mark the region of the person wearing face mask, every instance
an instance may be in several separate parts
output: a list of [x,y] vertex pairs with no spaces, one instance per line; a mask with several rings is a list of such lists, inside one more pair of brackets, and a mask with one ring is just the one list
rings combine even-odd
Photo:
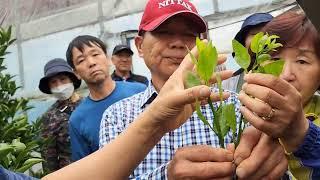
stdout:
[[68,131],[68,123],[70,115],[79,103],[81,98],[75,91],[75,89],[79,88],[81,84],[81,80],[79,80],[73,72],[71,67],[67,63],[64,59],[57,58],[49,61],[44,67],[44,77],[42,77],[39,83],[39,89],[44,93],[49,94],[54,96],[57,100],[42,117],[44,128],[41,135],[45,138],[50,138],[51,140],[49,145],[43,150],[42,155],[46,161],[44,164],[44,169],[50,172],[55,171],[71,163],[70,139]]

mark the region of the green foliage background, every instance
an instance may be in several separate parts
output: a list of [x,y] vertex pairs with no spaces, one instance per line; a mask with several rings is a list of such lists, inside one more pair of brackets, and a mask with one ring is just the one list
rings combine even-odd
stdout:
[[28,99],[15,97],[16,92],[21,87],[17,87],[13,76],[5,72],[6,68],[4,64],[5,55],[8,55],[7,48],[16,40],[11,37],[12,28],[11,25],[8,29],[0,28],[0,165],[9,170],[23,173],[29,170],[30,175],[41,176],[42,172],[33,172],[30,168],[34,165],[43,161],[39,156],[42,147],[48,142],[40,137],[40,133],[42,124],[40,120],[37,120],[31,124],[28,122],[27,111],[32,108],[28,104]]

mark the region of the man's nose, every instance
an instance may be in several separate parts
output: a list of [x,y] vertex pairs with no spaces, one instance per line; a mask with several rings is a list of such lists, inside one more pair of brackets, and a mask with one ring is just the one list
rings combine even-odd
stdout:
[[89,68],[94,67],[96,64],[96,62],[94,58],[90,57],[89,56],[87,60],[89,67]]
[[186,48],[186,43],[184,41],[183,36],[176,34],[175,34],[173,38],[172,36],[172,39],[169,44],[169,48],[182,49]]

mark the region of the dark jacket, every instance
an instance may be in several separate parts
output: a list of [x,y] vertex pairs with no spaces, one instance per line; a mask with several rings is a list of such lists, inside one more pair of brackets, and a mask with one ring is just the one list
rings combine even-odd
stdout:
[[76,102],[71,102],[70,100],[58,101],[53,104],[50,108],[42,117],[44,128],[42,131],[42,136],[45,138],[50,138],[50,144],[43,150],[42,155],[46,161],[44,164],[44,168],[50,172],[55,171],[71,163],[71,159],[70,140],[68,128],[69,124],[69,117],[81,100],[81,99]]
[[124,79],[121,77],[117,75],[116,75],[115,71],[114,71],[111,76],[114,81],[121,81],[136,82],[142,83],[146,85],[147,87],[149,83],[149,82],[147,78],[145,76],[137,75],[131,72],[130,73],[130,77],[126,79]]

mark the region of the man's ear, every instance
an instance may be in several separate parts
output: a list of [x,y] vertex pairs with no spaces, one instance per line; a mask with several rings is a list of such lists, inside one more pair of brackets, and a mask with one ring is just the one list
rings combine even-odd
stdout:
[[108,66],[110,66],[114,65],[112,59],[112,55],[111,57],[108,55],[106,55],[107,61]]
[[115,60],[114,55],[111,56],[111,60],[114,66],[115,63]]
[[142,52],[143,45],[143,37],[141,36],[136,36],[135,39],[135,43],[138,53],[139,57],[143,58],[143,50]]

